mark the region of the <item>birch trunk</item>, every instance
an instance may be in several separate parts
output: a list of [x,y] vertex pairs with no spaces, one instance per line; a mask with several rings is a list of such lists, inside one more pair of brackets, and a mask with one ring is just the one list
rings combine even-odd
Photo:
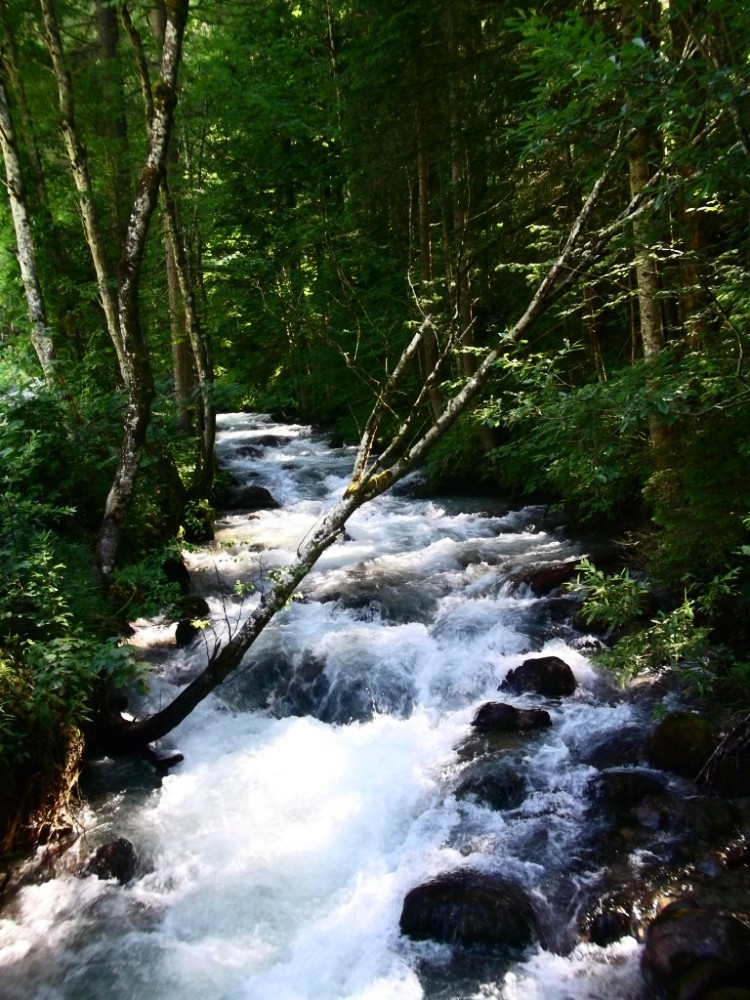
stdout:
[[38,272],[35,247],[26,202],[21,167],[5,82],[4,65],[0,62],[0,140],[5,168],[7,190],[17,247],[17,255],[31,326],[31,340],[47,384],[53,387],[57,381],[55,348],[49,333],[45,305]]
[[141,329],[139,303],[139,288],[145,245],[163,177],[175,106],[177,77],[188,10],[188,0],[172,0],[168,5],[159,79],[154,90],[154,110],[151,122],[148,151],[138,181],[120,259],[117,293],[117,318],[124,356],[122,372],[128,395],[123,437],[117,470],[106,503],[97,546],[97,566],[102,579],[106,584],[114,567],[118,547],[133,494],[142,449],[148,427],[154,388],[148,353]]
[[[206,497],[212,488],[215,474],[215,459],[214,455],[216,415],[212,399],[213,371],[207,343],[201,328],[182,228],[179,221],[177,205],[170,188],[168,160],[169,146],[161,183],[165,253],[167,265],[174,358],[175,387],[178,398],[193,394],[192,375],[196,376],[199,396],[194,403],[197,441],[196,468],[191,490],[194,496]],[[154,114],[153,90],[141,37],[130,18],[127,8],[124,4],[120,9],[120,19],[131,42],[147,115],[147,126],[150,133]],[[151,8],[150,19],[152,34],[163,43],[167,23],[166,8],[163,3]]]

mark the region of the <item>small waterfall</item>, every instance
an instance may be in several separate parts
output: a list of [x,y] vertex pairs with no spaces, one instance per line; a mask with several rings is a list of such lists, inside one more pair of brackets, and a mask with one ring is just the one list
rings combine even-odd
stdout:
[[[589,754],[610,735],[639,725],[638,711],[604,683],[586,659],[585,646],[555,602],[509,586],[510,576],[526,564],[575,558],[581,551],[561,530],[545,530],[542,507],[509,510],[496,500],[421,500],[411,482],[369,504],[352,518],[341,541],[325,553],[295,600],[269,627],[243,666],[164,743],[164,752],[180,751],[185,760],[160,782],[143,762],[104,760],[94,765],[81,849],[124,835],[137,847],[138,875],[127,887],[69,874],[23,889],[0,924],[0,995],[6,1000],[141,1000],[548,1000],[627,1000],[639,994],[638,944],[630,937],[604,948],[565,939],[601,862],[596,829],[586,813],[584,788],[594,773]],[[259,601],[275,570],[287,564],[317,515],[345,486],[352,450],[331,448],[308,427],[281,425],[259,415],[229,414],[220,418],[218,458],[238,483],[267,488],[279,508],[227,513],[219,523],[216,544],[186,556],[193,579],[212,607],[212,629],[186,649],[164,655],[149,698],[153,706],[171,697],[201,665],[208,645],[236,627]],[[502,874],[528,889],[558,947],[534,947],[505,961],[484,953],[462,958],[446,945],[413,942],[399,933],[399,917],[406,892],[432,876],[469,863],[477,870]],[[472,762],[471,721],[479,705],[498,698],[498,685],[527,655],[559,655],[571,666],[579,685],[574,696],[549,702],[528,694],[501,697],[523,708],[546,707],[554,724],[502,752],[524,792],[510,808],[492,809],[456,792]],[[164,640],[158,623],[141,623],[141,638]],[[240,596],[233,589],[236,580],[251,581],[255,589]]]

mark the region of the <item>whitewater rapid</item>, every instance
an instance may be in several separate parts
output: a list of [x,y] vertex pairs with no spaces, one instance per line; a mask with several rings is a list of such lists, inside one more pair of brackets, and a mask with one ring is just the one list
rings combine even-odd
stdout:
[[[579,888],[590,877],[578,856],[585,813],[583,791],[594,770],[582,761],[586,744],[633,723],[633,707],[614,697],[602,697],[602,685],[578,637],[547,600],[508,586],[510,572],[531,562],[555,561],[581,552],[560,530],[543,530],[542,508],[509,511],[491,500],[417,500],[408,488],[380,498],[356,514],[301,587],[301,595],[270,626],[241,669],[167,739],[159,750],[184,754],[184,761],[160,782],[143,762],[104,760],[93,765],[78,852],[123,835],[133,842],[139,855],[138,876],[126,887],[68,873],[22,890],[0,923],[0,997],[4,1000],[414,1000],[631,1000],[639,994],[638,944],[629,938],[603,949],[582,943],[565,957],[534,947],[510,964],[488,955],[457,963],[448,946],[408,941],[398,931],[404,894],[434,874],[466,865],[509,876],[527,886],[541,910],[557,921],[573,917]],[[210,602],[213,626],[187,650],[159,651],[159,672],[145,708],[163,703],[200,667],[207,650],[249,615],[278,567],[288,564],[318,513],[336,500],[346,483],[353,453],[331,447],[308,427],[275,424],[269,417],[229,413],[219,420],[219,461],[238,481],[266,487],[280,504],[279,509],[223,516],[215,545],[185,554],[194,580]],[[452,794],[463,764],[457,752],[479,704],[497,698],[498,683],[528,653],[558,654],[570,664],[580,685],[573,698],[547,705],[554,725],[513,755],[529,789],[522,805],[497,812]],[[165,625],[141,621],[138,642],[165,645]],[[235,580],[253,581],[255,589],[242,597],[232,590]],[[525,695],[511,699],[520,706],[539,705],[540,699]]]

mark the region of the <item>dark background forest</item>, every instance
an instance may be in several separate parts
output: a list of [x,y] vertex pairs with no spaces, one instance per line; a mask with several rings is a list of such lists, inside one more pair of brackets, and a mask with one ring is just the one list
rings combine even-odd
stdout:
[[[160,569],[184,544],[206,542],[225,484],[213,464],[214,413],[254,409],[325,427],[339,442],[358,442],[372,407],[416,329],[430,327],[382,418],[375,447],[385,447],[407,413],[416,413],[415,436],[436,421],[492,348],[499,352],[477,398],[430,450],[426,473],[441,488],[485,490],[561,506],[578,528],[622,539],[630,565],[660,594],[668,641],[677,642],[677,609],[716,681],[745,701],[750,539],[749,235],[750,203],[750,18],[737,0],[508,3],[484,0],[308,0],[181,0],[114,2],[103,0],[7,0],[0,11],[0,126],[6,194],[0,208],[0,767],[8,800],[37,803],[46,765],[58,773],[101,691],[133,679],[134,663],[120,637],[125,620],[173,599]],[[507,335],[571,235],[595,184],[599,193],[564,267],[562,290],[522,336]]]

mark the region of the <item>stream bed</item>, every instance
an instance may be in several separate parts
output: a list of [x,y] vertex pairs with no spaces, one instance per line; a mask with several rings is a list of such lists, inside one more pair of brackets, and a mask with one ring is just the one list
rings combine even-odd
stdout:
[[[507,510],[500,501],[484,498],[422,499],[408,483],[359,510],[301,587],[302,593],[268,628],[241,668],[160,746],[160,754],[181,753],[185,759],[161,779],[145,761],[103,759],[90,766],[79,856],[116,837],[129,838],[138,853],[137,875],[127,885],[76,876],[72,860],[66,875],[22,889],[0,923],[0,997],[5,1000],[490,1000],[633,1000],[641,995],[640,945],[629,935],[602,947],[580,940],[577,923],[589,886],[603,875],[585,789],[595,773],[590,754],[612,735],[648,727],[648,710],[625,698],[590,665],[588,638],[572,628],[565,599],[539,597],[512,582],[525,567],[576,558],[585,551],[560,528],[547,527],[543,507]],[[201,668],[210,645],[249,615],[278,568],[287,564],[319,512],[339,496],[351,468],[352,450],[332,447],[309,427],[277,424],[264,415],[226,414],[219,419],[218,461],[241,484],[270,490],[279,508],[222,515],[214,544],[185,554],[195,590],[210,604],[212,625],[183,650],[174,648],[174,624],[138,622],[135,642],[150,651],[158,671],[143,709],[164,703]],[[436,875],[467,866],[502,876],[525,888],[541,916],[547,943],[515,953],[460,952],[446,944],[412,941],[399,931],[405,894]],[[553,725],[504,749],[524,790],[516,804],[501,810],[456,793],[471,757],[465,749],[476,709],[492,699],[548,711]],[[528,656],[560,656],[572,669],[579,686],[571,697],[548,700],[532,694],[498,695],[498,684]],[[236,580],[252,581],[255,590],[242,596],[233,590]]]

